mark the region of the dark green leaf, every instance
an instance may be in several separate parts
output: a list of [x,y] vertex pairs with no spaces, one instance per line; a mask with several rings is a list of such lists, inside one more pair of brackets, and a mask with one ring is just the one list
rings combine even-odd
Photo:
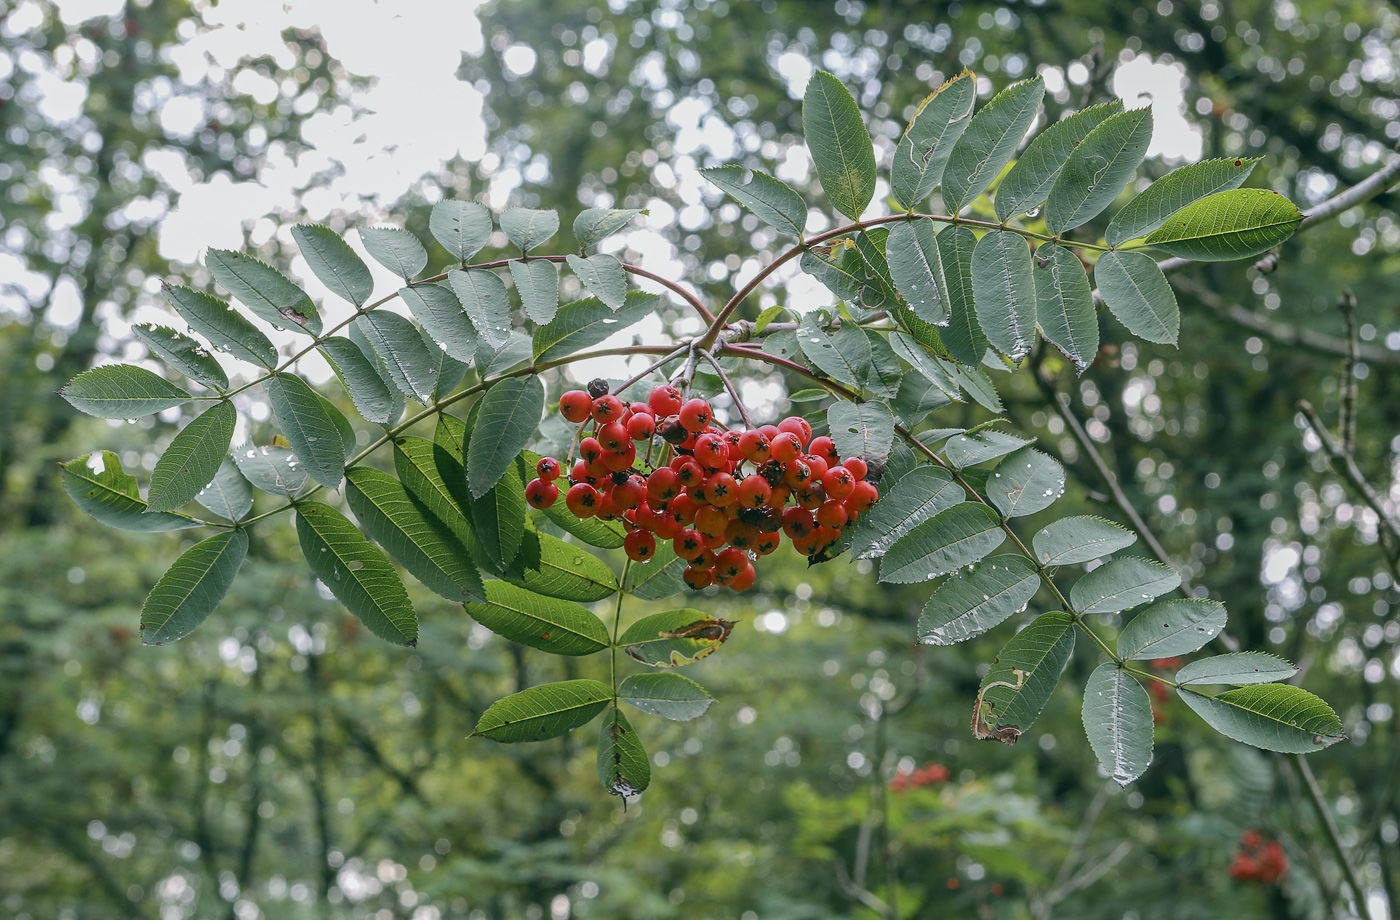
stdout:
[[486,603],[467,603],[466,610],[472,617],[492,631],[510,640],[558,655],[573,656],[588,655],[609,646],[609,637],[603,622],[594,614],[578,604],[539,595],[513,585],[497,581],[486,582]]
[[510,301],[504,282],[496,272],[485,269],[454,270],[448,273],[448,280],[478,336],[494,347],[499,347],[508,339],[510,332]]
[[1142,612],[1125,626],[1117,640],[1118,654],[1127,660],[1143,660],[1183,655],[1197,650],[1221,632],[1226,624],[1226,609],[1218,600],[1194,599],[1172,599],[1155,604]]
[[898,479],[875,506],[859,518],[852,531],[851,555],[857,559],[882,557],[890,546],[918,525],[939,513],[965,500],[966,494],[949,472],[937,467],[921,466]]
[[1008,86],[978,111],[950,153],[944,172],[942,197],[949,213],[956,213],[982,193],[1008,163],[1038,115],[1044,93],[1044,84],[1041,77],[1037,77]]
[[475,202],[455,200],[442,200],[435,205],[431,214],[429,225],[430,232],[455,260],[465,263],[488,244],[492,231],[491,213],[482,205]]
[[238,414],[231,402],[222,401],[194,419],[174,437],[154,468],[148,493],[148,510],[154,512],[175,510],[195,498],[214,478],[227,454]]
[[132,325],[132,332],[150,351],[164,360],[177,371],[207,386],[221,391],[228,388],[229,380],[216,358],[197,341],[169,328],[152,323]]
[[975,738],[996,740],[1011,744],[1033,724],[1048,701],[1072,652],[1074,644],[1073,620],[1067,613],[1051,612],[1042,615],[1013,637],[999,652],[981,683],[974,707],[972,730]]
[[802,107],[803,131],[816,168],[817,176],[828,198],[836,209],[852,219],[858,219],[873,197],[877,176],[877,170],[872,142],[863,122],[857,104],[847,88],[832,74],[818,70],[808,83]]
[[[507,580],[540,594],[585,603],[598,601],[615,595],[619,589],[616,577],[605,563],[585,550],[545,533],[526,531],[520,553],[522,560],[529,556],[531,561],[523,566],[521,576],[507,573]],[[533,564],[536,556],[539,564]]]
[[487,437],[473,438],[467,456],[467,470],[473,498],[480,498],[498,482],[537,430],[544,410],[544,385],[536,375],[526,377],[503,379],[486,391],[481,400],[476,423],[477,430],[488,433]]
[[1141,253],[1110,251],[1102,254],[1096,264],[1094,275],[1105,303],[1117,318],[1135,335],[1148,341],[1176,345],[1179,328],[1179,312],[1174,293],[1161,270],[1151,258]]
[[1057,235],[1083,225],[1103,211],[1118,195],[1135,174],[1152,138],[1153,123],[1150,106],[1112,115],[1094,128],[1072,152],[1055,183],[1046,202],[1045,219],[1051,233]]
[[271,369],[277,365],[277,352],[266,336],[228,304],[209,295],[181,286],[162,285],[162,292],[165,299],[185,320],[193,331],[207,339],[215,349]]
[[1205,685],[1213,684],[1250,685],[1276,682],[1289,679],[1298,673],[1298,668],[1281,658],[1264,652],[1236,652],[1198,660],[1181,667],[1175,677],[1177,683],[1183,686],[1192,684]]
[[948,295],[949,325],[939,333],[950,357],[964,364],[975,366],[980,362],[987,347],[987,340],[978,322],[974,302],[972,265],[977,239],[971,230],[964,226],[951,226],[938,233],[938,248]]
[[1122,101],[1115,101],[1089,107],[1048,127],[1029,142],[1015,164],[998,185],[995,200],[995,210],[999,220],[1004,221],[1034,209],[1045,201],[1075,147],[1103,120],[1122,110]]
[[930,413],[952,403],[944,390],[931,382],[920,373],[912,372],[905,375],[901,381],[899,390],[890,405],[897,419],[903,423],[906,428],[911,428],[923,422]]
[[1008,518],[1027,515],[1046,509],[1063,494],[1065,485],[1065,472],[1056,460],[1031,447],[1025,447],[1010,455],[998,465],[988,484],[986,492],[988,499]]
[[78,374],[59,391],[68,402],[81,411],[100,418],[115,419],[134,419],[181,405],[191,399],[190,394],[149,370],[127,364],[109,364]]
[[747,169],[736,164],[700,170],[703,176],[775,229],[801,238],[804,232],[807,218],[807,206],[799,194],[781,181],[761,171]]
[[1250,158],[1219,158],[1186,165],[1157,180],[1118,212],[1107,228],[1106,239],[1110,245],[1115,246],[1146,235],[1161,226],[1174,214],[1195,200],[1222,191],[1238,188],[1261,158]]
[[319,336],[322,330],[321,320],[309,296],[297,285],[276,269],[256,258],[236,251],[211,249],[206,252],[205,264],[216,281],[257,316],[278,328]]
[[1114,613],[1138,606],[1178,587],[1181,581],[1180,575],[1157,562],[1137,557],[1119,557],[1111,560],[1080,578],[1071,589],[1070,603],[1082,615]]
[[277,445],[259,447],[248,442],[232,451],[232,455],[241,474],[255,487],[263,491],[286,498],[298,497],[314,485],[306,468],[289,448]]
[[650,763],[646,752],[637,734],[620,710],[615,708],[604,715],[600,733],[597,757],[597,763],[600,780],[605,790],[612,794],[624,797],[641,793],[648,787],[650,780]]
[[395,472],[409,494],[423,509],[430,518],[445,527],[455,541],[466,548],[470,557],[481,567],[489,566],[489,560],[467,516],[466,510],[471,500],[467,487],[466,474],[461,464],[460,449],[454,454],[450,447],[416,437],[403,437],[395,440],[394,449]]
[[438,284],[425,284],[402,288],[398,295],[435,342],[450,356],[460,362],[470,364],[475,360],[478,344],[477,329],[464,311],[457,295],[451,290]]
[[1010,231],[991,230],[976,243],[972,258],[972,275],[975,309],[980,326],[992,346],[1018,363],[1034,343],[1036,319],[1036,297],[1034,272],[1030,250],[1024,238]]
[[295,375],[283,374],[270,377],[265,382],[274,417],[298,458],[312,477],[328,488],[337,489],[344,475],[345,459],[342,441],[337,425],[327,409],[327,404],[303,381]]
[[332,336],[324,340],[320,347],[349,393],[357,409],[366,420],[381,425],[392,425],[402,414],[404,407],[404,396],[396,389],[385,383],[380,373],[355,343],[346,338]]
[[918,624],[918,641],[931,645],[951,645],[978,636],[1025,609],[1040,587],[1040,579],[1033,565],[1020,554],[1002,554],[991,557],[948,579],[936,590],[925,605]]
[[949,438],[944,450],[945,458],[953,467],[961,469],[974,466],[1021,449],[1032,442],[991,428],[986,428],[969,434],[955,434]]
[[557,265],[552,261],[537,259],[528,261],[514,260],[509,263],[509,268],[524,309],[530,320],[541,325],[551,322],[559,310],[559,282]]
[[238,521],[252,509],[254,500],[250,484],[240,472],[232,457],[224,456],[211,482],[195,496],[197,502],[211,512],[230,521]]
[[863,285],[859,254],[850,239],[842,239],[804,252],[799,262],[801,270],[817,279],[840,300],[852,303],[863,303]]
[[585,258],[571,254],[567,255],[567,263],[587,290],[614,311],[621,309],[624,304],[627,290],[627,278],[621,262],[615,256],[601,253]]
[[892,447],[894,435],[894,420],[890,409],[882,402],[853,403],[842,401],[833,405],[828,411],[827,419],[831,437],[841,457],[862,457],[873,471],[882,470]]
[[1054,244],[1046,244],[1037,249],[1034,257],[1035,301],[1036,319],[1046,340],[1053,344],[1072,360],[1081,374],[1096,357],[1099,346],[1099,331],[1097,313],[1093,300],[1092,291],[1083,263],[1070,249]]
[[1095,516],[1075,516],[1058,520],[1045,527],[1034,536],[1032,545],[1037,559],[1045,566],[1056,566],[1087,562],[1132,545],[1137,537],[1117,524]]
[[494,567],[499,571],[505,571],[514,560],[519,550],[526,523],[527,507],[524,491],[526,477],[533,478],[533,472],[526,474],[523,462],[517,457],[513,474],[510,470],[486,493],[472,501],[469,511],[474,529]]
[[615,333],[632,325],[656,311],[657,295],[633,291],[628,293],[623,309],[614,312],[595,298],[587,298],[560,307],[554,320],[534,331],[533,352],[536,363],[549,362],[572,354],[603,341]]
[[346,496],[350,507],[366,531],[396,560],[427,588],[451,601],[478,600],[486,597],[481,577],[466,545],[454,537],[453,531],[425,510],[393,475],[368,467],[357,467],[347,471]]
[[1150,701],[1145,690],[1136,680],[1113,663],[1104,663],[1094,670],[1086,683],[1082,717],[1088,740],[1105,772],[1118,783],[1125,786],[1140,777],[1151,763],[1153,751],[1153,715]]
[[1002,413],[1003,407],[1000,398],[990,378],[977,366],[950,364],[946,366],[950,375],[977,403],[993,413]]
[[351,326],[360,333],[387,374],[399,391],[425,405],[430,404],[436,385],[437,366],[418,329],[406,318],[398,314],[377,310],[358,317]]
[[735,623],[731,621],[719,619],[696,609],[678,609],[644,617],[627,628],[617,643],[624,647],[627,654],[641,663],[654,667],[677,667],[692,663],[710,655],[726,641]]
[[914,210],[941,184],[946,163],[954,146],[968,125],[976,97],[976,76],[966,69],[950,79],[922,101],[897,147],[891,176],[893,197],[905,210]]
[[320,281],[334,294],[358,307],[367,302],[373,290],[372,276],[368,267],[342,238],[327,226],[316,224],[304,224],[292,227],[292,234],[309,266]]
[[1269,751],[1303,754],[1315,752],[1345,739],[1342,725],[1335,713],[1323,700],[1298,687],[1282,684],[1271,684],[1239,688],[1211,697],[1183,688],[1178,691],[1183,701],[1215,729],[1229,738]]
[[980,560],[1006,540],[995,511],[984,505],[972,502],[964,502],[947,509],[919,524],[892,544],[881,562],[880,582],[906,584],[928,581]]
[[480,719],[473,735],[505,743],[545,740],[561,736],[589,722],[614,700],[612,688],[596,680],[576,679],[533,687],[507,697],[491,705]]
[[707,691],[695,681],[674,672],[659,672],[629,676],[619,685],[618,698],[646,713],[675,721],[690,721],[704,714],[714,701]]
[[140,497],[136,480],[124,472],[116,452],[103,451],[99,454],[84,456],[62,465],[63,488],[82,511],[105,525],[126,531],[150,533],[185,529],[200,526],[201,522],[183,515],[167,512],[146,513],[147,505]]
[[332,507],[316,502],[302,502],[296,509],[297,532],[305,558],[316,577],[377,637],[396,644],[416,645],[418,630],[416,617],[406,591],[394,567],[378,548],[374,547],[353,524]]
[[557,233],[560,225],[558,213],[551,209],[530,209],[517,207],[507,209],[500,218],[500,225],[509,240],[526,253],[547,241]]
[[894,285],[917,317],[931,324],[946,325],[949,321],[947,283],[945,279],[936,226],[931,219],[921,218],[917,220],[896,224],[891,230],[885,248]]
[[669,597],[688,589],[683,580],[683,572],[689,562],[675,554],[671,541],[659,540],[654,557],[643,564],[634,563],[626,570],[622,588],[625,593],[647,600],[657,600]]
[[143,645],[157,645],[178,640],[191,632],[211,614],[222,600],[233,581],[246,555],[248,544],[247,532],[240,529],[216,535],[197,544],[184,552],[151,590],[142,607],[140,626]]
[[1218,261],[1250,258],[1263,254],[1292,236],[1303,216],[1296,205],[1278,193],[1265,189],[1237,189],[1217,193],[1188,205],[1146,238],[1146,244],[1174,255],[1199,261]]

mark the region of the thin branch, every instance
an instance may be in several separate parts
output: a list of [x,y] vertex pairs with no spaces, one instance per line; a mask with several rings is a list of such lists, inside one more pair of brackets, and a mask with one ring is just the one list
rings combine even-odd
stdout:
[[702,350],[698,353],[711,364],[720,378],[724,386],[729,393],[747,429],[753,429],[754,425],[741,399],[737,389],[716,358],[708,350]]
[[1352,891],[1355,910],[1363,920],[1374,920],[1366,895],[1366,890],[1360,881],[1358,873],[1347,853],[1338,828],[1308,763],[1302,754],[1294,754],[1284,758],[1293,771],[1301,780],[1344,876]]
[[1392,566],[1400,565],[1400,523],[1386,508],[1382,499],[1359,469],[1351,456],[1334,440],[1312,405],[1307,400],[1300,400],[1297,406],[1311,429],[1318,438],[1333,464],[1379,518],[1378,530]]
[[1355,309],[1357,300],[1349,289],[1344,290],[1338,301],[1338,308],[1342,313],[1347,347],[1340,386],[1339,433],[1340,449],[1349,456],[1353,454],[1355,438],[1357,388],[1356,370],[1359,339],[1357,332]]

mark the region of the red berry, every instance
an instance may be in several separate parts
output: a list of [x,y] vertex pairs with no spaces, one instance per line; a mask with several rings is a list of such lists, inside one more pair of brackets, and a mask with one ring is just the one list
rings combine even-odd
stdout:
[[812,475],[812,468],[802,460],[796,460],[787,465],[784,480],[791,489],[798,489],[810,482]]
[[616,452],[605,452],[601,459],[602,464],[611,472],[622,472],[631,468],[636,456],[636,446],[628,440],[624,449]]
[[595,512],[595,516],[606,521],[614,521],[623,517],[624,511],[614,500],[609,493],[600,493],[600,497],[598,507]]
[[687,560],[694,560],[700,557],[705,550],[702,535],[694,530],[686,529],[677,534],[673,540],[673,549],[677,556]]
[[663,417],[678,414],[684,402],[682,392],[673,386],[663,385],[653,389],[649,395],[648,404],[655,414]]
[[752,563],[748,562],[743,570],[739,574],[729,581],[728,586],[731,590],[738,592],[743,592],[749,590],[753,585],[756,579],[756,570]]
[[650,500],[658,503],[667,502],[678,495],[681,487],[676,472],[669,467],[661,467],[652,472],[647,480],[647,492]]
[[809,454],[802,458],[807,464],[811,470],[812,481],[815,483],[821,482],[826,473],[832,464],[827,462],[826,458],[822,456],[814,454]]
[[823,458],[827,463],[828,467],[840,464],[840,457],[831,438],[824,435],[811,441],[809,448],[809,453]]
[[785,432],[770,440],[770,451],[773,459],[785,464],[791,463],[799,457],[802,449],[802,445],[798,437],[790,432]]
[[725,537],[730,546],[742,549],[750,549],[760,534],[758,528],[738,520],[731,520],[728,525],[725,532]]
[[700,507],[698,502],[691,496],[687,494],[681,494],[668,503],[668,510],[675,516],[677,520],[686,523],[693,523],[695,515]]
[[722,508],[707,504],[699,507],[695,515],[695,529],[705,536],[710,537],[722,537],[728,525],[729,519]]
[[559,489],[554,483],[540,479],[534,479],[526,486],[525,495],[528,503],[533,507],[539,509],[545,509],[551,507],[559,497]]
[[847,523],[848,517],[846,509],[842,503],[833,499],[827,499],[816,511],[816,520],[821,526],[833,529],[839,529]]
[[640,505],[646,495],[641,476],[631,476],[625,482],[614,486],[611,496],[613,501],[621,508],[625,510],[634,509]]
[[589,418],[592,407],[592,401],[588,394],[580,390],[571,390],[562,395],[559,402],[560,412],[567,421],[574,423],[581,423]]
[[675,468],[677,472],[679,482],[686,487],[691,487],[697,485],[704,480],[705,476],[703,469],[694,457],[683,457]]
[[562,470],[560,462],[556,459],[552,457],[542,457],[536,466],[538,477],[546,481],[552,481],[558,478],[561,474]]
[[603,395],[592,401],[591,414],[595,421],[601,424],[621,419],[625,411],[625,407],[621,400],[612,395]]
[[738,487],[738,502],[741,507],[752,509],[759,508],[768,503],[773,489],[761,475],[755,473],[745,477]]
[[837,500],[844,500],[853,493],[856,483],[856,479],[849,469],[843,466],[830,468],[822,478],[822,484],[829,498]]
[[611,421],[599,426],[596,438],[606,451],[615,452],[621,451],[632,442],[627,429],[620,421]]
[[798,417],[788,417],[779,422],[777,426],[780,432],[792,433],[797,437],[801,445],[805,446],[812,438],[812,427],[805,419]]
[[726,507],[734,503],[738,497],[738,485],[730,474],[719,472],[708,478],[704,484],[706,499],[709,503],[721,507]]
[[644,413],[633,414],[626,426],[627,432],[630,438],[638,441],[650,439],[654,434],[656,429],[656,421],[652,415]]
[[815,525],[813,515],[809,511],[799,507],[794,507],[786,510],[783,514],[783,519],[782,529],[793,541],[797,541],[808,536],[813,532]]
[[697,439],[695,447],[695,458],[704,467],[708,469],[717,469],[728,462],[728,449],[721,437],[713,434],[704,434]]
[[687,586],[694,590],[700,590],[713,584],[713,573],[709,567],[700,567],[693,565],[686,567],[683,571],[683,579]]
[[579,444],[579,453],[581,458],[588,463],[596,463],[601,457],[603,453],[603,447],[597,439],[591,436],[587,436],[582,439]]
[[566,496],[566,505],[575,516],[581,519],[586,519],[594,516],[601,502],[601,497],[596,489],[591,485],[584,483],[580,483],[571,487]]
[[687,431],[698,432],[703,430],[711,423],[713,416],[711,407],[704,399],[692,398],[681,407],[678,413],[680,423]]
[[879,499],[879,492],[876,486],[866,480],[860,480],[856,485],[847,503],[853,511],[863,512],[873,505]]
[[780,544],[780,534],[777,532],[761,532],[752,545],[753,550],[760,556],[770,554],[776,550]]
[[651,533],[644,530],[633,530],[626,535],[624,542],[624,548],[627,555],[632,560],[642,562],[649,560],[655,555],[656,545],[655,537]]
[[864,480],[868,472],[868,465],[861,457],[848,457],[842,461],[842,465],[846,467],[852,474],[856,480]]

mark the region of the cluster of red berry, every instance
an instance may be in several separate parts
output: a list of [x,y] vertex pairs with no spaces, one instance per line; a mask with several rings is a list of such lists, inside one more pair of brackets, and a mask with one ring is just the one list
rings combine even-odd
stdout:
[[[808,421],[795,417],[750,430],[727,430],[715,424],[711,406],[704,398],[686,398],[675,386],[656,386],[645,403],[628,403],[609,393],[606,381],[594,380],[587,391],[566,391],[558,403],[564,419],[579,425],[578,458],[570,470],[565,504],[576,517],[626,522],[625,550],[630,559],[643,563],[654,557],[658,539],[671,541],[676,554],[689,562],[682,577],[693,590],[719,583],[739,592],[751,587],[756,576],[752,558],[774,553],[785,533],[798,551],[810,557],[835,543],[844,527],[879,498],[878,488],[866,480],[867,464],[860,458],[841,459],[830,437],[815,437]],[[558,501],[564,468],[556,458],[547,457],[538,462],[537,477],[526,488],[527,501],[535,508],[548,508]],[[646,458],[638,459],[638,443],[646,445]]]
[[1265,842],[1258,830],[1248,830],[1241,835],[1241,849],[1237,851],[1228,872],[1232,878],[1266,884],[1274,884],[1288,872],[1288,861],[1280,844],[1276,841]]
[[901,793],[907,790],[945,782],[950,778],[951,774],[948,768],[938,763],[931,762],[926,764],[921,768],[910,771],[900,771],[888,782],[888,788],[895,792]]

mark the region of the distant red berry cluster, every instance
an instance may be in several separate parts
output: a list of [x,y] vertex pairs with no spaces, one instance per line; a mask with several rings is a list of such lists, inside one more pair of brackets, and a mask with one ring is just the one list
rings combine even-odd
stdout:
[[[812,425],[798,416],[746,431],[718,427],[708,401],[697,397],[687,400],[675,386],[657,386],[645,402],[626,403],[610,393],[605,381],[594,381],[587,392],[575,390],[564,393],[558,404],[564,419],[580,425],[579,458],[570,469],[565,504],[576,517],[625,522],[628,529],[623,548],[632,560],[645,563],[655,555],[658,539],[671,541],[676,554],[689,562],[682,577],[693,590],[719,583],[741,592],[752,586],[756,575],[752,559],[775,552],[785,533],[799,552],[811,557],[836,542],[843,528],[879,498],[878,489],[865,479],[868,465],[859,457],[841,459],[830,437],[813,437]],[[563,467],[556,458],[546,457],[537,464],[538,478],[528,484],[525,497],[534,508],[548,508],[558,500]],[[645,445],[647,456],[639,461],[638,443]],[[661,455],[652,464],[651,453],[659,446]]]
[[1277,883],[1288,871],[1288,863],[1282,847],[1277,841],[1264,841],[1262,835],[1256,830],[1248,830],[1241,835],[1241,849],[1236,852],[1229,870],[1230,877],[1244,881],[1251,881],[1267,885]]
[[900,771],[889,782],[889,788],[893,791],[901,793],[909,789],[946,782],[950,778],[951,774],[947,767],[940,764],[931,762],[926,764],[921,768],[910,771]]

